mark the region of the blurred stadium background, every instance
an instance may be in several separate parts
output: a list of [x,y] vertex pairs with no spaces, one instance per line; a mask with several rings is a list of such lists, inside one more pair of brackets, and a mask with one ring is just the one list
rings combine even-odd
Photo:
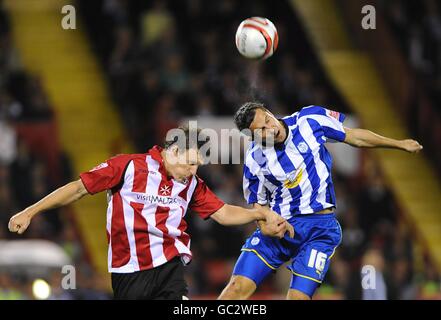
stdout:
[[[188,118],[197,119],[207,127],[232,126],[231,116],[240,104],[249,99],[263,99],[277,115],[291,114],[304,105],[317,104],[349,114],[349,125],[358,125],[398,138],[410,136],[424,144],[423,154],[411,155],[393,151],[356,150],[342,146],[331,146],[335,164],[334,178],[338,203],[337,215],[343,227],[343,241],[333,260],[326,282],[318,291],[315,299],[363,299],[360,268],[368,263],[377,267],[378,298],[385,294],[388,299],[441,299],[441,210],[440,206],[441,140],[441,6],[436,0],[278,0],[158,1],[112,0],[0,0],[0,299],[35,299],[37,294],[53,299],[110,299],[111,295],[109,278],[106,269],[105,194],[89,197],[72,206],[37,216],[24,236],[17,236],[6,231],[9,217],[114,154],[126,152],[144,152],[163,137],[166,132]],[[213,299],[227,282],[243,241],[255,227],[226,228],[187,214],[195,261],[186,269],[191,299]],[[279,49],[272,58],[262,63],[247,61],[238,54],[234,45],[235,30],[241,20],[250,16],[265,16],[276,24],[280,37]],[[240,165],[210,165],[200,169],[200,174],[224,201],[244,206]],[[289,283],[290,273],[283,267],[265,282],[253,298],[283,299]],[[62,290],[60,267],[70,263],[76,267],[76,290]],[[66,4],[75,5],[77,30],[61,29],[61,7]],[[361,29],[361,9],[366,3],[376,7],[376,30]],[[45,292],[45,286],[34,279],[43,279],[52,290]]]

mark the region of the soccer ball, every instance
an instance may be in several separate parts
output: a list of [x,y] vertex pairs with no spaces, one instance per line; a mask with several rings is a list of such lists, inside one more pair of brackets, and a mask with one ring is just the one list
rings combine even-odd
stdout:
[[276,51],[278,44],[278,33],[276,28],[272,22],[269,19],[261,17],[251,17],[241,22],[237,30],[235,38],[236,38],[236,46],[241,55],[250,59],[259,59],[263,60],[269,58]]

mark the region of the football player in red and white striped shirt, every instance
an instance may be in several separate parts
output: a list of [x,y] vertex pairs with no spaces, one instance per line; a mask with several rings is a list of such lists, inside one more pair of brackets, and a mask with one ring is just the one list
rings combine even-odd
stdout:
[[198,167],[203,162],[199,150],[203,142],[190,143],[190,130],[184,128],[186,142],[184,148],[173,141],[166,141],[164,148],[156,146],[143,154],[127,154],[115,156],[91,170],[80,174],[80,179],[63,186],[33,205],[12,217],[9,223],[10,232],[24,233],[34,215],[49,209],[69,204],[88,194],[94,194],[107,190],[108,198],[107,220],[108,256],[108,268],[112,275],[112,285],[115,298],[120,299],[180,299],[188,293],[183,274],[183,264],[188,264],[192,256],[190,249],[190,237],[185,231],[187,226],[184,217],[189,208],[204,219],[211,218],[223,225],[238,225],[264,219],[268,225],[281,238],[287,231],[294,235],[285,220],[275,213],[244,208],[226,204],[217,197],[196,174]]

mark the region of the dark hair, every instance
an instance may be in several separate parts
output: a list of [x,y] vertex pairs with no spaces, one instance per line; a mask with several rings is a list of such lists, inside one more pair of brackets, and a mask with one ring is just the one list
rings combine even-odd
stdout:
[[249,129],[250,124],[254,121],[255,114],[256,109],[261,109],[267,111],[269,110],[261,103],[259,102],[246,102],[237,110],[234,116],[234,122],[237,128],[241,131],[244,129]]
[[164,143],[164,148],[166,149],[176,144],[180,152],[191,149],[195,149],[199,150],[202,146],[209,142],[209,137],[203,134],[201,129],[196,127],[191,127],[184,125],[177,128],[168,131]]

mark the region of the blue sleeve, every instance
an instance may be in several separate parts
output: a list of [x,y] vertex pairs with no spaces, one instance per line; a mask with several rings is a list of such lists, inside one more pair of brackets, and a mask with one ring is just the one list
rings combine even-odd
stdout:
[[331,140],[342,142],[346,139],[346,134],[343,125],[346,116],[342,113],[324,108],[319,106],[311,106],[301,110],[299,117],[304,117],[317,123],[322,128],[324,137]]
[[244,197],[247,203],[250,204],[257,203],[261,205],[266,205],[268,202],[266,189],[263,184],[259,177],[255,175],[250,171],[249,167],[245,163],[243,173],[243,187]]

